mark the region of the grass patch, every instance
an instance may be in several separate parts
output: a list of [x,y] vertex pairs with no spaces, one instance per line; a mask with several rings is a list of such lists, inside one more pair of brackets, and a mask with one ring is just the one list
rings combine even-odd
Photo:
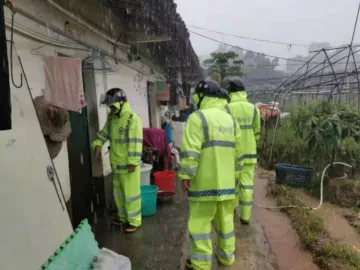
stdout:
[[[328,232],[324,223],[324,220],[311,210],[303,208],[287,208],[283,210],[289,217],[295,230],[296,230],[303,245],[312,252],[315,263],[317,263],[321,269],[333,270],[346,269],[360,269],[360,253],[350,246],[339,242],[332,238]],[[282,186],[277,185],[273,182],[269,182],[267,189],[268,193],[269,194],[276,198],[278,205],[295,205],[301,207],[306,207],[303,203],[296,198],[291,190]]]
[[357,180],[348,180],[345,185],[341,187],[339,201],[341,202],[341,206],[343,206],[349,208],[353,208],[359,210],[360,204],[360,182],[357,178]]

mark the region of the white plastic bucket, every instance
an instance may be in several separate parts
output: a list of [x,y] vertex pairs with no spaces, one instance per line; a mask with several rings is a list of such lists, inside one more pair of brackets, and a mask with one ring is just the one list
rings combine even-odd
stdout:
[[141,167],[141,185],[150,185],[150,174],[152,169],[152,165],[145,163],[143,163]]

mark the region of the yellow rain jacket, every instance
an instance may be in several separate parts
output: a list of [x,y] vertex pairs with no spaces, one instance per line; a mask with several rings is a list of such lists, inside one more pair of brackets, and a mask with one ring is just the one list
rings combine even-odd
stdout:
[[204,97],[202,101],[200,109],[190,115],[186,123],[181,149],[181,158],[180,167],[178,175],[181,180],[190,180],[190,189],[188,193],[189,200],[198,201],[220,201],[235,199],[235,176],[240,172],[243,161],[239,159],[242,155],[240,143],[241,135],[240,130],[236,123],[235,119],[224,110],[226,100],[217,98]]
[[143,137],[142,122],[140,117],[136,113],[132,111],[128,102],[124,102],[120,116],[115,114],[116,115],[109,114],[107,121],[102,130],[97,133],[97,139],[92,144],[92,148],[94,149],[98,146],[102,147],[105,142],[109,140],[110,142],[110,162],[113,173],[127,173],[128,171],[127,165],[132,165],[139,166],[142,154],[142,147]]
[[234,117],[241,130],[242,148],[243,154],[241,158],[244,162],[244,164],[257,164],[257,149],[256,144],[260,137],[260,131],[261,127],[260,120],[260,115],[259,111],[257,107],[251,103],[247,101],[247,95],[245,91],[241,91],[239,92],[235,92],[230,94],[231,99],[231,103],[225,106],[226,111]]

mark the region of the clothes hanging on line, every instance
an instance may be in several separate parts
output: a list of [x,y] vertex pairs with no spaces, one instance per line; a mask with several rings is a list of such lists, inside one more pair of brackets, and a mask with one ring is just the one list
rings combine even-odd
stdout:
[[53,105],[72,111],[80,111],[86,104],[84,94],[82,74],[81,64],[81,60],[72,58],[64,57],[47,56],[44,58],[45,74],[45,86],[44,95],[46,100]]

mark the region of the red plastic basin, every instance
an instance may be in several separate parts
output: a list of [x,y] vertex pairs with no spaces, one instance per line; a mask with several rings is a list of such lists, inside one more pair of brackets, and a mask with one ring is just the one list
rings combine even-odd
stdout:
[[160,192],[161,191],[168,191],[175,192],[175,184],[176,172],[172,171],[161,171],[153,174],[154,176],[155,185],[158,186]]

